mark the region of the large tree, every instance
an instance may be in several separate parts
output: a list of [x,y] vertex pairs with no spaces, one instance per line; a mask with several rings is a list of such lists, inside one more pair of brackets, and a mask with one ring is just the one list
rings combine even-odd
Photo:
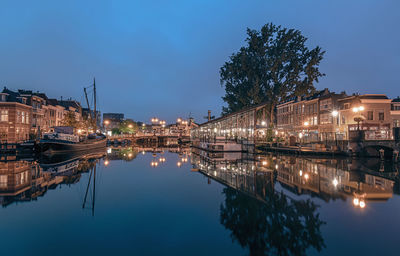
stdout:
[[318,78],[324,76],[319,70],[319,65],[323,57],[324,53],[318,46],[310,50],[306,45],[307,38],[303,36],[299,30],[283,28],[270,23],[263,26],[260,31],[247,29],[246,45],[230,57],[229,61],[224,64],[220,70],[220,81],[226,92],[223,100],[227,103],[227,107],[223,107],[223,115],[240,110],[246,107],[256,105],[260,103],[268,103],[267,110],[269,121],[273,122],[274,116],[273,112],[276,105],[280,102],[294,96],[309,95],[315,90],[314,83],[318,82]]

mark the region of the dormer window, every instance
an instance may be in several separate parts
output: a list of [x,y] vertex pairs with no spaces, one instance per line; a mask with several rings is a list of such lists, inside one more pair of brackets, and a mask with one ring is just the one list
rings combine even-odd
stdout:
[[6,102],[7,98],[7,94],[2,94],[4,93],[0,94],[0,101],[2,102]]

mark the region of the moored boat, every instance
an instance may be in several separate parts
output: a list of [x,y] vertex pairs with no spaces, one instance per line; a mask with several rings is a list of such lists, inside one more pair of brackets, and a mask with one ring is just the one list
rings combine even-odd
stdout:
[[107,140],[105,135],[101,134],[91,134],[84,138],[76,136],[79,140],[76,140],[74,135],[68,136],[75,139],[67,139],[64,134],[53,134],[51,135],[45,135],[43,139],[39,141],[37,147],[37,151],[43,154],[49,155],[56,154],[61,154],[82,151],[87,151],[101,148],[105,148]]

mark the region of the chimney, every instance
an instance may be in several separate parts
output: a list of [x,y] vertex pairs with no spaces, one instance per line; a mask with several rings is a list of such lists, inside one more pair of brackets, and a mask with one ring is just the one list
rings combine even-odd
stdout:
[[208,110],[208,121],[211,121],[211,110]]

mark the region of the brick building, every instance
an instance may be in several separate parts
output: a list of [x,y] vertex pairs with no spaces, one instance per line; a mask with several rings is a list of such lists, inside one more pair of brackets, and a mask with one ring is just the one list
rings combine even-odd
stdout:
[[13,92],[5,88],[1,94],[0,92],[0,142],[4,142],[13,143],[28,140],[32,123],[32,107],[25,104],[27,99],[23,97],[18,93]]

